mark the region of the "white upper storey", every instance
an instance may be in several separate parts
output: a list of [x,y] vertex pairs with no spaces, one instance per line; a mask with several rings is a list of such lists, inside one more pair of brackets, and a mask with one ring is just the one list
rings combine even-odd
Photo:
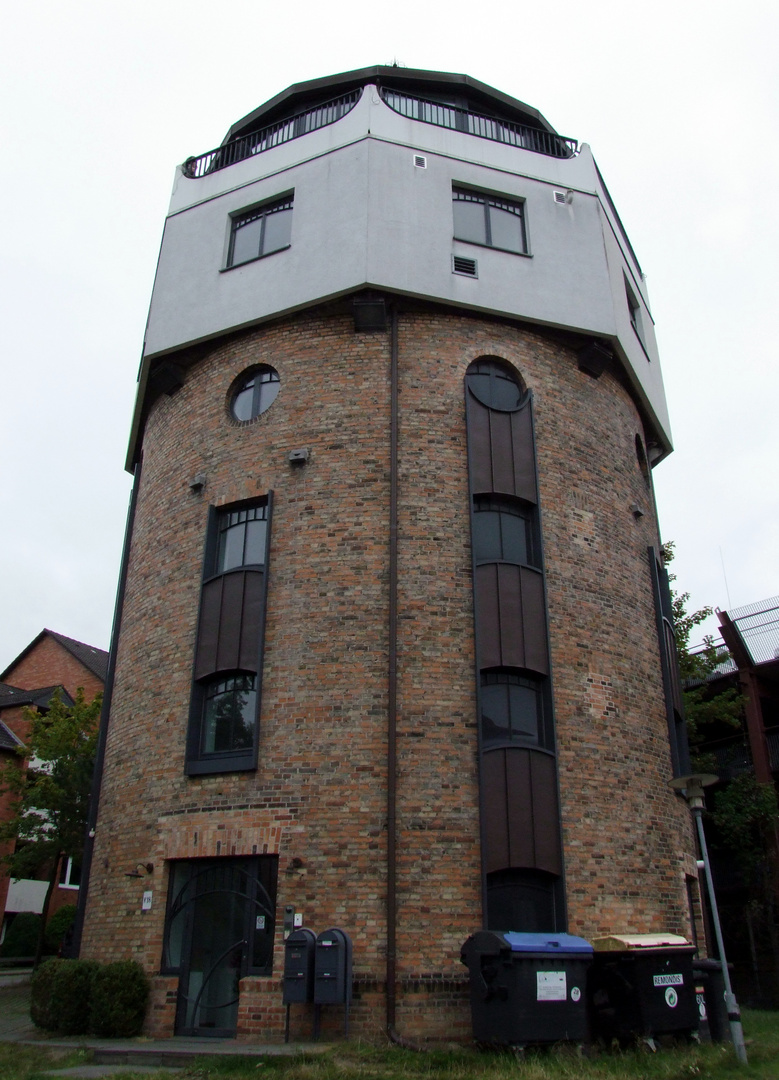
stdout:
[[[150,364],[156,359],[199,342],[368,287],[579,333],[612,345],[652,425],[657,457],[670,449],[670,431],[654,331],[643,276],[587,145],[570,157],[559,158],[403,116],[383,101],[378,85],[368,82],[351,110],[338,121],[193,179],[184,165],[177,169],[149,313],[140,390],[143,396]],[[453,238],[453,185],[501,196],[523,205],[528,253],[517,254]],[[291,238],[288,248],[234,267],[227,267],[233,218],[265,202],[293,195]],[[453,272],[454,255],[477,261],[477,278]]]

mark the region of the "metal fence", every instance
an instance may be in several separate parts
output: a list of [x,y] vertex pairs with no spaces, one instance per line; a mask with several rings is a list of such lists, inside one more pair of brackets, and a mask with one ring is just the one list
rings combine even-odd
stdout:
[[577,140],[560,136],[542,129],[522,125],[481,115],[459,107],[403,94],[387,89],[382,89],[382,98],[389,107],[404,116],[418,121],[456,130],[490,140],[507,144],[557,158],[570,158],[576,153],[578,146]]
[[267,127],[230,141],[215,149],[197,157],[191,157],[183,164],[184,174],[191,178],[199,178],[227,167],[247,158],[334,123],[350,112],[359,99],[362,91],[358,89],[294,115]]

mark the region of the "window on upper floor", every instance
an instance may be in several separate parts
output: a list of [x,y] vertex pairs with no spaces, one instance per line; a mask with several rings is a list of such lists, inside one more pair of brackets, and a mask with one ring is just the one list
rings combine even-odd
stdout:
[[510,365],[498,358],[484,357],[474,361],[469,365],[466,375],[466,381],[468,388],[478,401],[490,408],[503,411],[512,411],[517,409],[523,401],[526,391],[518,374]]
[[454,238],[460,240],[519,254],[527,254],[527,246],[523,202],[454,187],[453,195]]
[[242,373],[231,388],[229,395],[229,404],[231,415],[240,422],[247,422],[267,411],[276,399],[280,388],[280,380],[277,370],[267,365],[259,365]]
[[483,745],[506,741],[539,744],[544,743],[544,721],[543,690],[540,681],[516,672],[487,670],[481,674],[481,729]]
[[80,857],[63,857],[60,867],[59,882],[60,887],[68,889],[78,889],[81,881],[81,861]]
[[264,621],[266,602],[270,512],[270,496],[258,501],[217,510],[211,507],[197,635],[187,751],[187,773],[195,774],[237,771],[256,768]]
[[535,565],[533,537],[533,523],[534,517],[532,508],[516,501],[497,497],[477,497],[474,501],[473,532],[474,558],[477,564],[489,562],[506,562],[522,565]]
[[625,285],[626,299],[628,307],[631,324],[643,347],[644,344],[644,333],[641,309],[641,305],[628,282],[625,278]]
[[249,211],[233,216],[227,262],[227,267],[237,266],[289,247],[291,242],[291,234],[293,199],[292,195],[263,204]]

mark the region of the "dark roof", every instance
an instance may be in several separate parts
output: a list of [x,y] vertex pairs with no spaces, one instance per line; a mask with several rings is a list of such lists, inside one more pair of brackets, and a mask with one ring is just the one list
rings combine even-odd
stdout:
[[9,707],[30,706],[45,708],[49,706],[55,691],[59,690],[61,700],[65,705],[70,706],[74,703],[67,691],[60,685],[53,685],[48,687],[25,690],[14,687],[9,684],[0,682],[0,709]]
[[44,628],[36,637],[0,674],[0,681],[40,642],[44,635],[48,635],[61,645],[94,675],[104,682],[106,677],[109,656],[108,652]]
[[258,127],[272,122],[311,99],[322,96],[333,97],[370,82],[409,92],[467,92],[471,98],[489,108],[498,108],[510,119],[555,133],[553,128],[537,109],[465,74],[405,68],[396,66],[377,65],[294,84],[245,116],[231,127],[224,140],[225,143]]
[[16,750],[17,747],[23,745],[16,735],[0,720],[0,750]]

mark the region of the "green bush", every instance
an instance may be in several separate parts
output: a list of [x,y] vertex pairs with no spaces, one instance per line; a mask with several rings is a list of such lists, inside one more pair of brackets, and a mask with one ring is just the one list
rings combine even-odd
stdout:
[[56,958],[51,958],[43,962],[33,974],[31,981],[30,1016],[36,1026],[49,1030],[56,1030],[57,1025],[51,1009],[51,1002],[54,982],[59,969],[69,962]]
[[56,954],[61,946],[66,934],[74,922],[77,910],[76,905],[67,904],[58,909],[48,920],[45,933],[45,943],[47,950]]
[[0,947],[0,956],[11,958],[20,957],[34,957],[36,953],[41,916],[30,912],[21,912],[15,916],[7,931],[3,943]]
[[94,961],[72,959],[63,961],[58,966],[53,979],[50,996],[49,1011],[54,1028],[59,1033],[66,1035],[77,1035],[86,1034],[89,1029],[92,980],[100,965]]
[[90,1032],[103,1037],[130,1037],[139,1034],[142,1026],[149,994],[149,982],[142,967],[134,961],[118,961],[97,968],[93,973],[91,987]]

